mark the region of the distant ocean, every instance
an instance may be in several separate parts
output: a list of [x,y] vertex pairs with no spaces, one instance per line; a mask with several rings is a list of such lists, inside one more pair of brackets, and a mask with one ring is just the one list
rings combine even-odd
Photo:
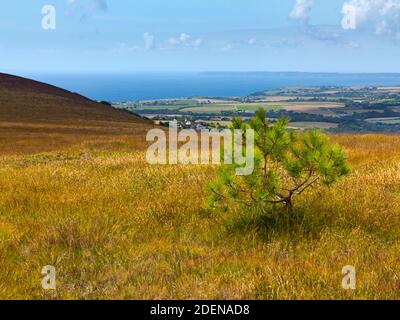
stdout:
[[81,94],[95,100],[103,100],[115,102],[120,101],[171,98],[184,98],[196,96],[245,96],[258,91],[294,86],[324,86],[328,85],[343,86],[357,86],[400,85],[400,74],[347,74],[325,73],[278,73],[256,72],[244,73],[211,72],[207,73],[141,73],[119,74],[24,74],[24,76],[55,85]]

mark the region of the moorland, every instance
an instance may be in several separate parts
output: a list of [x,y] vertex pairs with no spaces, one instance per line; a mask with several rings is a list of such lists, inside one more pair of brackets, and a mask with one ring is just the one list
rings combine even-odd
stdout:
[[[262,219],[245,211],[221,213],[210,210],[206,205],[209,195],[205,185],[217,176],[217,166],[152,166],[147,163],[145,133],[153,124],[133,114],[111,108],[108,104],[95,102],[70,92],[28,80],[2,75],[0,84],[0,298],[7,299],[398,299],[400,278],[398,253],[400,248],[400,136],[393,134],[369,134],[329,133],[329,140],[342,146],[346,151],[353,172],[334,186],[310,190],[296,201],[294,210],[289,217],[284,214],[277,220]],[[57,290],[42,290],[40,272],[44,265],[55,265],[57,272]],[[353,264],[357,271],[357,290],[342,290],[342,267]]]

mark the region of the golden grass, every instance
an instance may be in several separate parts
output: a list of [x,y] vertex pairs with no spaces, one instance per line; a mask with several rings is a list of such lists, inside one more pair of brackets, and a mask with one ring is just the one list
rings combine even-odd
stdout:
[[122,139],[126,141],[125,146],[127,150],[144,150],[147,146],[144,133],[153,126],[146,123],[134,122],[120,122],[116,123],[112,121],[84,121],[84,124],[77,121],[69,122],[62,124],[51,122],[47,123],[41,122],[10,122],[0,120],[0,154],[6,155],[19,155],[45,152],[66,150],[72,146],[88,141],[98,141],[102,143]]
[[[0,298],[37,299],[263,299],[400,299],[400,137],[377,135],[341,135],[330,138],[347,148],[354,172],[332,188],[310,192],[296,202],[296,211],[288,227],[254,223],[244,212],[238,213],[239,219],[202,209],[207,197],[205,184],[216,176],[216,168],[211,166],[151,166],[146,163],[144,151],[135,151],[135,144],[129,137],[115,137],[106,141],[97,138],[71,146],[61,151],[20,155],[1,155],[0,161]],[[49,264],[57,267],[57,291],[44,291],[41,287],[41,267]],[[357,291],[346,291],[341,288],[342,267],[349,264],[357,268]]]
[[86,98],[58,88],[34,81],[0,73],[0,154],[22,154],[63,150],[71,146],[91,139],[100,140],[114,139],[118,137],[132,137],[137,148],[145,148],[144,132],[153,126],[153,123],[122,110],[113,109],[110,105],[95,102]]

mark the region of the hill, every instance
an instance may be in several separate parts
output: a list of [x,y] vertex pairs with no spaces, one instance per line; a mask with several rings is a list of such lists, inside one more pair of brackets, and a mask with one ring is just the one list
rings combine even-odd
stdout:
[[103,138],[118,135],[135,137],[137,141],[144,142],[144,129],[152,124],[133,114],[120,110],[116,110],[106,103],[98,103],[78,94],[47,84],[16,76],[0,73],[0,147],[2,153],[19,153],[48,151],[85,140],[102,137]]
[[[275,219],[247,210],[235,212],[216,212],[206,207],[209,195],[205,186],[219,175],[217,166],[193,165],[152,166],[147,161],[143,140],[148,124],[139,118],[64,90],[25,79],[2,75],[0,98],[0,261],[0,299],[261,299],[399,299],[400,203],[400,135],[330,135],[329,139],[345,148],[353,170],[351,174],[333,186],[307,190],[296,202],[293,211],[284,212]],[[46,265],[55,266],[57,290],[43,290],[41,270]],[[344,266],[355,266],[357,290],[342,289]]]

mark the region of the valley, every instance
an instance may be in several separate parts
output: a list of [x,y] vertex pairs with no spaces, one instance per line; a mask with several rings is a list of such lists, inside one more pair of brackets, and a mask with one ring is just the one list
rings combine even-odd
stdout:
[[168,99],[112,103],[115,108],[128,110],[152,119],[158,123],[168,122],[174,119],[178,120],[181,127],[207,128],[225,128],[231,119],[236,116],[250,118],[258,108],[264,108],[268,113],[269,118],[274,119],[285,116],[291,119],[293,129],[300,130],[311,128],[317,128],[335,132],[395,132],[400,131],[400,126],[397,120],[400,116],[400,87],[311,87],[289,88],[278,90],[270,90],[259,92],[243,97],[194,97],[186,99]]

